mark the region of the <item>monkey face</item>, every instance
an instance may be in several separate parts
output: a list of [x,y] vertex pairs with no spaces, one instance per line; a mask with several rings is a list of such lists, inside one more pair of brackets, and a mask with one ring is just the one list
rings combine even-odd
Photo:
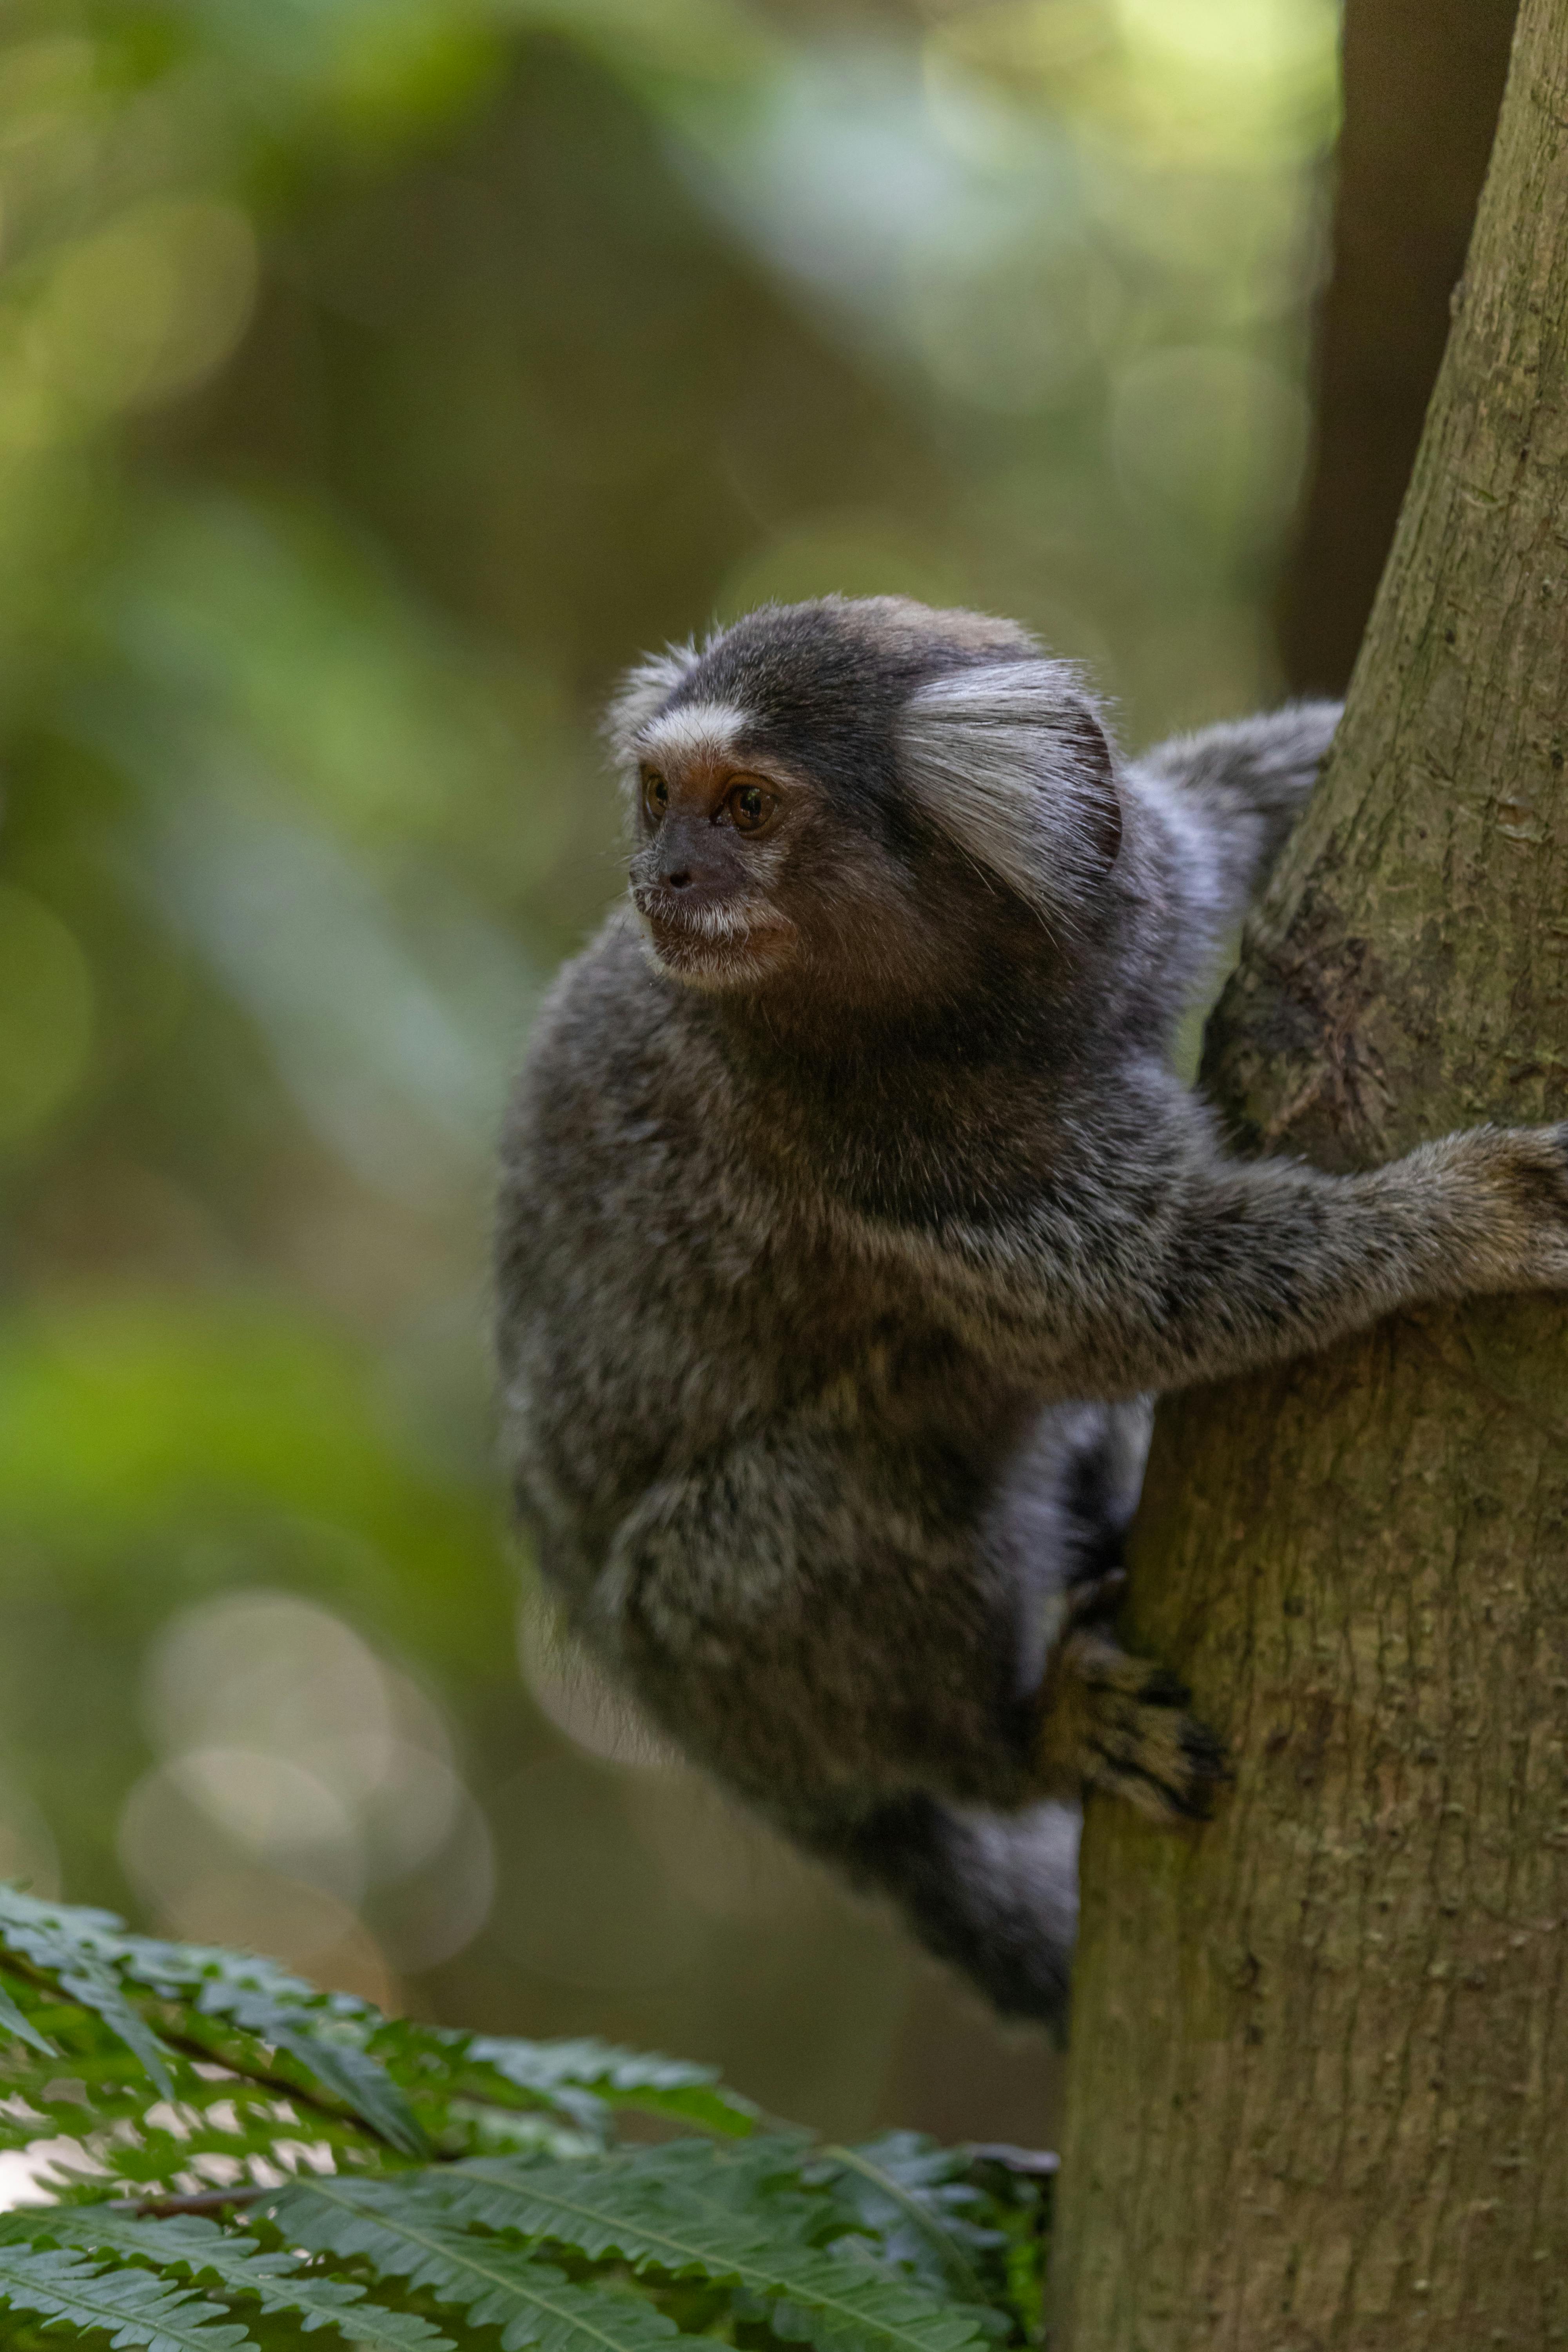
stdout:
[[782,901],[791,851],[811,814],[812,787],[756,754],[742,754],[733,714],[710,709],[666,714],[644,730],[636,769],[636,845],[630,866],[630,894],[651,959],[668,976],[709,992],[760,985],[781,972],[799,950],[799,929]]
[[1013,625],[893,599],[829,600],[754,613],[696,649],[658,656],[632,672],[609,722],[633,814],[630,896],[654,964],[669,977],[709,992],[750,992],[847,1008],[951,999],[983,964],[993,971],[1082,929],[1121,845],[1121,815],[1111,750],[1094,705],[1067,666],[1049,660]]

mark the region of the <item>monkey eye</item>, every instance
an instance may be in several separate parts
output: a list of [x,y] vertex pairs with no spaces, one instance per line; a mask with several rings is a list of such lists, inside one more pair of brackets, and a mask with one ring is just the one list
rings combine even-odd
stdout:
[[778,805],[777,796],[755,782],[743,782],[736,785],[729,793],[724,805],[733,825],[742,834],[756,835],[768,828]]
[[657,771],[644,770],[642,782],[645,806],[651,821],[657,823],[667,811],[668,803],[668,789],[666,780]]

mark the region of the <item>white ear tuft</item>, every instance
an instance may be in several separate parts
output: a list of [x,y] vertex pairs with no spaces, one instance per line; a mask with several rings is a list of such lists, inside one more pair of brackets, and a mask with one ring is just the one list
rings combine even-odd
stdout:
[[1121,817],[1110,741],[1095,704],[1068,664],[1037,658],[971,667],[949,673],[916,689],[898,718],[897,738],[904,780],[928,816],[970,856],[1044,912],[1068,914],[1087,904],[1113,863],[1121,843]]
[[626,672],[606,710],[603,730],[618,765],[629,760],[633,741],[698,659],[696,646],[689,642],[684,646],[668,646],[663,654],[648,656]]

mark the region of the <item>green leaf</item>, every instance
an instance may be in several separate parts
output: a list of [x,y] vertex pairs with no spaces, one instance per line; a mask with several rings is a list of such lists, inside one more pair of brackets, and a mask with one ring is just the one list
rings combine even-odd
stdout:
[[[983,2338],[980,2316],[881,2275],[865,2263],[802,2244],[799,2207],[776,2210],[763,2191],[764,2169],[748,2156],[731,2159],[709,2147],[688,2150],[626,2153],[568,2166],[527,2167],[500,2159],[476,2159],[443,2171],[408,2175],[398,2184],[409,2213],[422,2201],[456,2221],[555,2241],[595,2259],[618,2255],[635,2265],[652,2264],[675,2274],[694,2271],[738,2288],[762,2306],[773,2333],[811,2342],[822,2352],[954,2352]],[[771,2152],[775,2176],[792,2153],[786,2142]],[[339,2193],[357,2197],[368,2184],[344,2184]],[[749,2208],[735,2192],[751,2189]]]
[[4,1985],[0,1982],[0,2029],[22,2040],[46,2057],[56,2057],[59,2055],[31,2022]]
[[114,1955],[119,1919],[106,1912],[44,1905],[13,1886],[0,1885],[0,1939],[38,1967],[53,1973],[63,1991],[93,2012],[136,2057],[165,2098],[174,2095],[166,2054],[156,2034],[129,2004],[107,1956]]
[[26,2234],[94,2252],[108,2252],[164,2270],[184,2269],[195,2278],[213,2278],[226,2294],[256,2297],[264,2311],[300,2318],[305,2332],[332,2326],[357,2346],[375,2347],[375,2352],[452,2352],[452,2341],[418,2315],[394,2312],[367,2300],[362,2284],[306,2274],[299,2253],[263,2251],[252,2237],[199,2218],[140,2219],[100,2206],[37,2209],[31,2215],[14,2214],[0,2221],[0,2235],[10,2238]]
[[222,2016],[289,2054],[304,2071],[401,2154],[417,2156],[428,2153],[428,2144],[404,2095],[383,2068],[359,2043],[310,2030],[318,2012],[287,2006],[245,1984],[217,1980],[205,1984],[197,2003],[203,2014]]
[[756,2129],[759,2110],[722,2084],[717,2069],[648,2053],[639,2053],[591,2039],[546,2043],[478,2035],[468,2042],[468,2058],[493,2067],[507,2081],[575,2113],[574,2094],[614,2106],[667,2115],[734,2137]]
[[973,2265],[973,2253],[999,2242],[999,2233],[978,2229],[955,2209],[978,2203],[977,2191],[959,2179],[963,2158],[913,2133],[889,2133],[859,2147],[830,2145],[814,2152],[807,2176],[833,2182],[861,2226],[872,2233],[882,2263],[905,2268],[928,2287],[955,2292],[963,2300],[982,2303],[985,2293]]
[[[0,2147],[51,2142],[61,2202],[0,2217],[0,2295],[79,2339],[109,2330],[119,2344],[209,2352],[251,2342],[226,2306],[248,2297],[263,2341],[325,2330],[379,2352],[455,2352],[437,2324],[366,2291],[363,2264],[459,2309],[510,2352],[671,2352],[684,2325],[734,2340],[737,2322],[829,2352],[983,2352],[982,2339],[1037,2317],[1047,2214],[1037,2189],[977,2180],[973,2161],[907,2133],[847,2150],[774,2126],[701,2067],[585,2040],[547,2045],[386,2019],[357,1997],[322,1992],[266,1958],[131,1936],[115,1918],[0,1890],[0,1935],[54,1990],[35,1998],[30,1975],[16,1971],[17,2034],[0,2013]],[[249,2185],[247,2214],[140,2216],[107,2199],[214,2179]],[[700,2122],[714,2137],[620,2150],[605,2145],[615,2106],[645,2106]],[[297,2174],[300,2080],[324,2092],[310,2125],[336,2172]],[[428,2125],[448,2162],[404,2169]],[[157,1999],[168,2044],[161,2048],[128,1997]],[[135,2034],[153,2043],[162,2078],[125,2063]]]
[[221,2308],[189,2289],[173,2288],[142,2269],[104,2270],[75,2252],[27,2251],[3,2244],[0,2248],[0,2294],[15,2307],[41,2315],[47,2321],[69,2323],[80,2330],[107,2330],[113,2347],[144,2347],[144,2352],[231,2352],[255,2344],[247,2330]]
[[577,2285],[515,2244],[465,2231],[412,2188],[437,2177],[426,2172],[380,2180],[321,2178],[282,2190],[268,2208],[275,2225],[291,2242],[317,2252],[365,2259],[379,2272],[405,2276],[440,2300],[464,2308],[472,2325],[500,2327],[503,2352],[538,2346],[541,2352],[649,2352],[668,2346],[680,2333],[652,2304],[628,2294],[595,2285]]
[[123,1935],[115,1937],[115,1950],[128,1972],[164,1996],[193,1995],[198,2013],[224,2019],[289,2053],[312,2079],[401,2153],[416,2157],[428,2153],[427,2142],[403,2094],[363,2046],[363,2033],[383,2021],[370,2003],[344,1995],[327,1996],[269,1959],[213,1947],[183,1946],[161,1940]]

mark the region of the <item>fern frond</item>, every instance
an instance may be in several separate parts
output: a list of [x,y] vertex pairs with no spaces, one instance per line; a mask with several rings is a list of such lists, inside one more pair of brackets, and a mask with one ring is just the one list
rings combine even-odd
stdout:
[[12,2214],[0,2222],[0,2238],[46,2239],[89,2252],[110,2252],[124,2259],[150,2263],[161,2271],[186,2270],[194,2280],[214,2280],[226,2294],[254,2297],[266,2313],[297,2318],[304,2332],[332,2326],[355,2344],[382,2352],[453,2352],[452,2340],[417,2315],[397,2313],[368,2300],[362,2284],[302,2273],[304,2259],[295,2252],[262,2251],[255,2239],[196,2217],[179,2216],[165,2220],[137,2219],[99,2205]]
[[[957,2352],[983,2338],[977,2313],[945,2304],[856,2261],[799,2242],[799,2218],[781,2209],[779,2229],[769,2204],[753,2200],[749,2210],[725,2199],[718,2152],[702,2149],[712,2169],[703,2183],[696,2152],[677,2168],[660,2149],[663,2165],[650,2166],[646,2151],[572,2166],[527,2167],[499,2159],[476,2159],[437,2173],[410,2174],[396,2184],[374,2184],[374,2195],[394,2194],[405,2216],[418,2211],[560,2243],[595,2260],[616,2256],[637,2267],[652,2265],[673,2275],[695,2272],[740,2290],[755,2305],[774,2334],[816,2345],[820,2352]],[[354,2182],[333,2188],[346,2201],[360,2198],[373,2184]]]
[[271,2182],[297,2168],[308,2145],[314,2163],[362,2168],[387,2157],[386,2146],[349,2116],[310,2108],[270,2080],[263,2083],[170,2049],[174,2096],[166,2105],[96,2016],[76,2005],[57,2004],[34,2015],[49,2025],[58,2053],[46,2060],[16,2040],[0,2045],[0,2147],[22,2150],[49,2141],[49,2182],[64,2193],[175,2193],[231,2180]]
[[546,2352],[662,2352],[680,2331],[648,2301],[600,2286],[574,2284],[559,2270],[500,2239],[468,2232],[447,2220],[430,2200],[410,2194],[411,2184],[432,2179],[424,2172],[382,2180],[321,2179],[292,2186],[268,2203],[269,2219],[290,2242],[317,2252],[365,2259],[379,2273],[395,2275],[466,2311],[471,2325],[499,2326],[503,2352],[534,2346]]
[[977,2255],[1001,2244],[1001,2232],[978,2228],[963,2212],[980,2201],[977,2190],[963,2178],[963,2158],[915,2134],[897,2132],[857,2147],[828,2145],[815,2152],[805,2176],[832,2186],[876,2242],[883,2265],[899,2267],[935,2292],[949,2291],[979,2305],[985,2293],[973,2263]]
[[364,2045],[383,2020],[373,2005],[349,1994],[327,1995],[268,1958],[214,1947],[185,1946],[121,1933],[114,1939],[115,1950],[127,1974],[163,1997],[190,2000],[199,2015],[223,2021],[288,2053],[313,2083],[324,2089],[399,2152],[410,2156],[428,2154],[428,2144],[403,2094]]
[[133,2054],[165,2097],[174,2091],[166,2054],[155,2032],[130,2005],[110,1963],[119,1922],[111,1914],[47,1906],[13,1887],[0,1885],[0,1939],[39,1968],[52,1973],[64,1992],[94,2013]]
[[174,2288],[142,2268],[106,2270],[75,2252],[23,2250],[0,2244],[0,2296],[13,2306],[85,2331],[105,2330],[113,2347],[141,2347],[141,2352],[234,2352],[255,2344],[247,2330],[221,2308],[188,2288]]
[[[766,2352],[795,2339],[823,2352],[983,2352],[985,2336],[1038,2335],[1048,2198],[1038,2183],[908,2134],[842,2149],[763,2119],[707,2069],[590,2041],[542,2044],[389,2019],[355,1996],[323,1993],[266,1958],[132,1936],[113,1917],[0,1890],[0,2146],[48,2154],[39,2183],[57,2201],[0,2216],[0,2346],[53,2338],[187,2352],[292,2344],[322,2329],[374,2352],[451,2352],[476,2329],[508,2352],[677,2352],[684,2330]],[[709,2137],[630,2148],[612,2145],[613,2115],[632,2107],[699,2125]],[[419,2293],[466,2315],[442,2324],[406,2301]],[[176,2199],[161,2218],[137,2218],[130,2199]]]
[[760,2111],[721,2083],[717,2069],[628,2050],[591,2039],[545,2044],[491,2036],[474,2036],[467,2043],[469,2060],[490,2067],[506,2081],[567,2109],[580,2111],[584,2101],[662,2115],[731,2137],[746,2136],[756,2128]]
[[[721,2214],[749,2210],[757,2216],[764,2208],[769,2231],[783,2230],[792,2220],[799,2234],[819,2234],[831,2215],[821,2196],[806,2193],[802,2163],[814,2151],[810,2135],[789,2127],[755,2138],[741,2148],[698,2140],[679,2140],[640,2149],[631,2159],[648,2184],[668,2188],[683,2198],[702,2200]],[[616,2151],[609,2161],[626,2161],[631,2151]]]
[[0,1977],[0,2031],[18,2038],[46,2057],[58,2057],[57,2053],[19,2005]]
[[232,1981],[214,1980],[204,1986],[197,2003],[202,2014],[222,2017],[289,2055],[317,2084],[325,2089],[401,2154],[415,2157],[428,2153],[428,2142],[404,2094],[350,2032],[333,2035],[330,2021],[318,2021],[313,2012],[286,2007],[263,1992]]
[[270,1961],[216,1948],[183,1946],[129,1934],[112,1913],[42,1904],[12,1887],[0,1886],[0,1940],[53,1977],[66,1994],[93,2012],[132,2052],[166,2098],[174,2096],[174,2054],[125,1996],[126,1980],[285,2052],[310,2083],[338,2101],[401,2155],[427,2155],[428,2143],[402,2092],[364,2046],[382,2018],[371,2005],[349,1996],[324,1994]]

